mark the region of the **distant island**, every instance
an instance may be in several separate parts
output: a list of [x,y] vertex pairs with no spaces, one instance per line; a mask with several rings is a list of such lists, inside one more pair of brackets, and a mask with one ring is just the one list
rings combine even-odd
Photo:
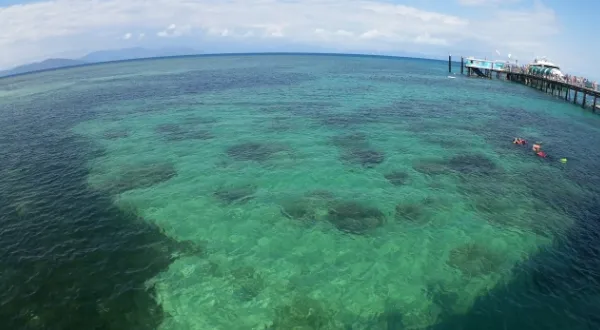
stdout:
[[97,51],[76,59],[56,58],[52,58],[39,62],[22,65],[16,67],[5,71],[0,71],[0,77],[10,76],[39,71],[69,67],[96,63],[135,59],[172,56],[193,55],[202,53],[198,51],[190,48],[170,48],[150,49],[138,47],[121,49]]

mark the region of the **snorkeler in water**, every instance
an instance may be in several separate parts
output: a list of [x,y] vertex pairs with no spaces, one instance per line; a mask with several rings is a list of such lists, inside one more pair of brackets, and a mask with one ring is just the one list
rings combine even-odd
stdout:
[[524,145],[528,144],[527,143],[526,140],[520,138],[516,138],[513,140],[513,144]]
[[[549,158],[548,154],[541,149],[541,142],[537,142],[533,144],[532,149],[537,156],[543,158]],[[512,144],[523,145],[527,144],[526,140],[519,138],[515,137]],[[567,161],[567,158],[561,158],[560,160],[564,165]]]

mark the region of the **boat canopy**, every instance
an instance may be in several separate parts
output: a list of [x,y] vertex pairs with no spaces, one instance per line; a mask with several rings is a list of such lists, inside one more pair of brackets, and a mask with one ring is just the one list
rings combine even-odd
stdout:
[[536,66],[534,66],[529,68],[529,73],[533,74],[544,75],[551,75],[552,73],[553,68],[544,68]]

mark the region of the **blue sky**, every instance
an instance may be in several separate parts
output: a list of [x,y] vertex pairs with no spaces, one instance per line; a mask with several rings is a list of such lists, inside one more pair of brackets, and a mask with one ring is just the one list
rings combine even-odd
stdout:
[[592,0],[322,0],[72,0],[35,1],[0,0],[0,69],[53,57],[79,57],[91,51],[141,46],[146,47],[187,46],[205,53],[251,51],[314,51],[415,55],[444,59],[447,54],[484,57],[506,58],[509,53],[521,63],[529,62],[536,56],[545,56],[561,65],[566,72],[600,78],[600,67],[592,65],[595,55],[600,49],[599,43],[594,41],[594,31],[589,27],[596,24],[600,3]]

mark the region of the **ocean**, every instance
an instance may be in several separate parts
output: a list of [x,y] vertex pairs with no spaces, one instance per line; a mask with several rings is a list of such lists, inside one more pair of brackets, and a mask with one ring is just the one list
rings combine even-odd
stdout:
[[[257,54],[169,58],[109,63],[37,73],[0,79],[0,322],[9,329],[77,329],[186,330],[225,329],[595,329],[600,327],[600,178],[597,167],[600,162],[600,116],[517,83],[450,75],[445,61],[367,56],[287,54]],[[532,143],[540,143],[549,158],[538,158],[531,150]],[[514,136],[528,140],[526,147],[512,144]]]

